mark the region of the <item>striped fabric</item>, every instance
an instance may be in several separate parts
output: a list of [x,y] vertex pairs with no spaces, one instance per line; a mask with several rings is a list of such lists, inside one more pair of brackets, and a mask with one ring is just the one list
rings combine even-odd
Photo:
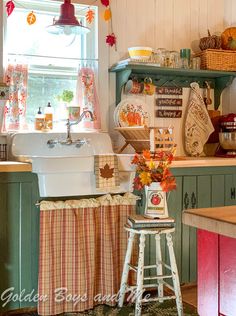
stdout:
[[106,300],[106,296],[110,296],[118,293],[123,266],[125,253],[127,245],[127,236],[123,226],[127,221],[127,217],[135,211],[136,197],[129,193],[129,197],[112,197],[109,195],[102,198],[85,200],[58,202],[41,202],[40,207],[40,248],[39,271],[39,290],[38,315],[54,315],[66,312],[78,312],[93,308],[97,304],[104,303],[111,305],[116,304],[116,299],[111,299]]

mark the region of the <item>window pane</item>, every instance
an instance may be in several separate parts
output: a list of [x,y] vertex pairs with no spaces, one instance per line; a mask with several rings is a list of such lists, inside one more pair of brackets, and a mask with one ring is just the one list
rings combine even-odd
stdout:
[[28,123],[32,123],[33,122],[39,107],[44,108],[50,101],[55,113],[55,120],[62,118],[63,113],[59,113],[58,111],[63,111],[63,106],[58,99],[58,96],[62,94],[63,90],[70,90],[74,92],[76,88],[76,77],[68,77],[70,76],[63,77],[61,76],[56,78],[55,76],[35,74],[30,74],[28,81],[28,88],[27,109],[26,114]]

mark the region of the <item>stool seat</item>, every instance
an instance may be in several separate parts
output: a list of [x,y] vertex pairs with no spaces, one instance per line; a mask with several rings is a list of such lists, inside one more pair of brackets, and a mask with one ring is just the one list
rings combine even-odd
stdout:
[[163,234],[172,233],[176,230],[175,229],[174,227],[168,228],[164,227],[152,228],[154,227],[148,228],[144,228],[138,229],[130,227],[127,223],[124,227],[128,232],[134,232],[136,234],[146,234],[150,235]]
[[[147,227],[139,229],[133,228],[128,225],[123,226],[129,234],[128,243],[123,270],[119,295],[118,306],[122,307],[123,305],[125,294],[130,291],[135,291],[135,316],[141,316],[142,303],[157,301],[163,302],[164,300],[171,299],[175,299],[178,313],[178,316],[183,316],[183,310],[179,279],[173,246],[172,235],[171,235],[175,230],[175,228],[160,227],[156,228],[151,227]],[[154,235],[156,244],[156,264],[144,266],[144,256],[145,240],[147,235]],[[139,247],[138,264],[137,266],[130,264],[134,239],[136,234],[139,238]],[[160,243],[162,234],[167,238],[165,238],[169,255],[170,265],[169,265],[162,261],[161,243]],[[127,284],[128,276],[130,270],[137,272],[137,284],[131,286]],[[143,297],[143,293],[147,288],[157,288],[157,297]],[[144,269],[156,269],[156,276],[144,277]],[[175,295],[164,295],[163,286],[164,285],[173,291]],[[166,282],[165,279],[172,279],[173,286]],[[168,274],[163,274],[163,267],[171,273]],[[143,284],[146,281],[155,281],[155,283],[149,284]]]

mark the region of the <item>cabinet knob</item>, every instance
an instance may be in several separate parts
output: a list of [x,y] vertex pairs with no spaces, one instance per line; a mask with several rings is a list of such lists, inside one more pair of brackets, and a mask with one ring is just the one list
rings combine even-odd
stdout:
[[194,192],[192,192],[191,199],[191,204],[192,208],[196,208],[197,200]]
[[184,196],[184,209],[188,209],[189,203],[189,201],[190,203],[189,198],[187,191]]
[[233,200],[234,198],[234,201],[236,196],[235,195],[235,187],[234,187],[232,188],[231,189],[231,199]]

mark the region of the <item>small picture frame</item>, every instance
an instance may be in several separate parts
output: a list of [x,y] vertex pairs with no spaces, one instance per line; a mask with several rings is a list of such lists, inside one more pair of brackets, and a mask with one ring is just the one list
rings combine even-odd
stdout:
[[145,187],[146,196],[145,215],[155,218],[164,218],[168,217],[168,211],[166,199],[166,192],[163,192],[162,187],[161,189],[160,183],[156,182],[154,182],[149,185]]

